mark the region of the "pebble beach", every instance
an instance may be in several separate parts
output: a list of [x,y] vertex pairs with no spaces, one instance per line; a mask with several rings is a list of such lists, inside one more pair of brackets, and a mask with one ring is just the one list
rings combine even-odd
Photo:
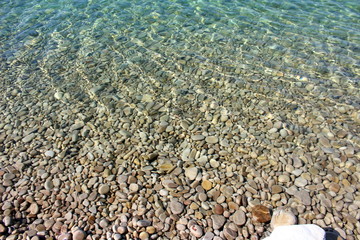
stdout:
[[[283,29],[276,24],[292,26],[289,19],[253,22],[254,10],[260,11],[260,5],[246,7],[247,22],[234,10],[240,3],[207,4],[184,1],[157,3],[146,2],[108,1],[103,7],[101,1],[79,1],[75,5],[46,5],[45,1],[17,5],[16,1],[9,5],[1,3],[0,46],[0,239],[60,240],[107,239],[145,239],[259,240],[269,236],[271,212],[278,207],[292,207],[300,224],[316,224],[322,227],[332,227],[348,240],[357,240],[360,235],[360,123],[359,34],[354,30],[359,23],[349,21],[354,15],[339,20],[329,14],[329,30],[337,20],[349,32],[332,33],[325,37],[304,26],[302,35],[291,27]],[[343,8],[350,11],[356,2]],[[229,14],[223,18],[214,13]],[[316,11],[312,17],[321,18]]]

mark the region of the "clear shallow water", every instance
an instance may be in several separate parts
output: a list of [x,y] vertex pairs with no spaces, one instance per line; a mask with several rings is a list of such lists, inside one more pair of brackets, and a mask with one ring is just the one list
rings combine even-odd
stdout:
[[[346,1],[289,1],[280,4],[276,1],[128,1],[21,1],[0,2],[0,35],[1,85],[6,86],[17,86],[21,88],[49,89],[70,94],[71,98],[81,101],[92,99],[108,107],[124,94],[139,100],[143,94],[151,93],[150,97],[155,98],[161,97],[169,99],[183,95],[185,91],[201,92],[220,101],[226,90],[226,84],[235,82],[256,92],[296,101],[300,105],[304,94],[314,99],[321,97],[342,104],[359,107],[360,4],[356,0]],[[314,85],[309,87],[310,91],[303,90],[310,84]]]

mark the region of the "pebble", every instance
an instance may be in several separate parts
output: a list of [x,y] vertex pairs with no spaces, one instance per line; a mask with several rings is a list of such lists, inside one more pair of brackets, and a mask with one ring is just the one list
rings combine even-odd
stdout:
[[151,225],[151,222],[147,220],[140,220],[136,222],[137,226],[142,227],[146,227]]
[[45,182],[44,186],[46,190],[50,190],[54,188],[54,185],[52,180],[51,179],[47,179]]
[[218,230],[223,227],[223,224],[224,226],[226,220],[224,216],[220,215],[212,215],[211,217],[213,225],[213,229]]
[[207,136],[205,139],[206,142],[210,144],[214,144],[218,142],[218,137],[214,136]]
[[46,157],[54,158],[53,157],[55,156],[55,152],[50,150],[48,151],[47,151],[44,153]]
[[229,228],[225,228],[223,232],[224,232],[224,235],[227,240],[232,240],[236,239],[237,235],[238,236],[237,232],[236,232],[233,230]]
[[36,136],[35,133],[32,133],[28,135],[23,138],[22,140],[24,143],[28,143],[32,141]]
[[278,181],[281,183],[286,183],[290,182],[290,177],[287,175],[281,175],[278,177]]
[[40,209],[39,208],[38,204],[34,202],[35,203],[31,203],[29,208],[29,212],[32,214],[34,214],[34,215],[38,213]]
[[195,225],[190,226],[190,233],[194,236],[198,238],[202,237],[203,233],[203,229],[198,225],[194,224]]
[[142,232],[139,234],[139,238],[142,240],[145,240],[149,238],[149,234],[146,232]]
[[311,199],[309,193],[305,190],[301,190],[296,192],[295,191],[294,196],[297,198],[306,206],[312,205],[311,204]]
[[185,171],[185,176],[190,180],[192,181],[193,179],[194,181],[198,173],[198,168],[196,167],[188,167],[190,168],[186,168]]
[[301,177],[297,178],[296,177],[294,184],[299,187],[305,187],[307,184],[307,180]]
[[98,192],[100,193],[98,194],[104,195],[108,193],[109,193],[110,189],[110,186],[107,184],[102,184],[99,188]]
[[215,236],[214,233],[210,232],[206,232],[202,239],[203,240],[212,240],[214,237]]
[[271,220],[271,216],[269,208],[266,207],[262,205],[256,205],[251,209],[252,218],[254,222],[263,223],[269,222]]
[[73,240],[84,240],[86,238],[86,234],[83,230],[79,229],[78,229],[74,231],[72,237]]
[[174,199],[173,198],[170,202],[170,209],[173,214],[177,215],[183,212],[184,208],[184,205],[176,200]]
[[245,224],[246,222],[246,216],[244,211],[240,209],[236,211],[235,212],[232,216],[232,219],[235,224],[241,226]]
[[211,189],[212,187],[212,183],[211,182],[207,180],[203,180],[201,184],[201,185],[203,188],[203,189],[207,191]]

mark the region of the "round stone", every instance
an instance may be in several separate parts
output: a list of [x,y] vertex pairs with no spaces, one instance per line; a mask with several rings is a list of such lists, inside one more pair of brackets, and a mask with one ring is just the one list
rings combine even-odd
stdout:
[[211,182],[207,180],[203,180],[201,184],[201,185],[203,188],[203,189],[207,191],[211,189],[212,187],[212,183]]
[[110,186],[107,184],[102,184],[99,188],[98,192],[100,193],[98,194],[104,195],[108,193],[109,193],[110,189]]
[[139,234],[139,238],[142,240],[145,240],[149,238],[149,234],[146,232],[142,232]]
[[172,213],[177,215],[178,214],[182,213],[182,212],[184,209],[184,205],[176,200],[175,201],[174,199],[170,201],[170,209]]
[[86,233],[80,229],[77,229],[73,234],[73,240],[82,240],[86,238]]
[[235,212],[232,216],[232,219],[235,224],[241,226],[245,224],[246,222],[246,216],[244,211],[240,209],[236,211]]

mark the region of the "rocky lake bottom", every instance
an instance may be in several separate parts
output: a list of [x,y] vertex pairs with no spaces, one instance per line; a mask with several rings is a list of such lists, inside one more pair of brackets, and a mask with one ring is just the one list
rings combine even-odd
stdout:
[[[357,240],[360,235],[360,134],[359,47],[355,33],[351,31],[336,38],[317,36],[304,26],[307,36],[293,30],[279,32],[276,23],[262,20],[241,25],[243,19],[226,19],[202,15],[211,10],[202,5],[188,9],[195,12],[193,22],[180,14],[167,16],[158,9],[145,15],[134,6],[117,19],[111,4],[123,3],[120,8],[126,9],[125,1],[108,1],[110,5],[104,11],[88,3],[85,12],[60,11],[33,6],[35,19],[27,19],[29,12],[23,11],[22,31],[11,28],[20,7],[1,6],[2,19],[0,45],[0,239],[63,239],[148,239],[259,240],[269,235],[271,212],[280,207],[291,207],[301,224],[313,223],[323,227],[332,227],[348,240]],[[139,20],[142,24],[129,26],[115,20],[131,21],[125,17]],[[181,4],[173,8],[175,14],[183,9]],[[41,20],[47,24],[29,27]],[[88,29],[88,17],[95,20]],[[69,22],[67,13],[76,19]]]

